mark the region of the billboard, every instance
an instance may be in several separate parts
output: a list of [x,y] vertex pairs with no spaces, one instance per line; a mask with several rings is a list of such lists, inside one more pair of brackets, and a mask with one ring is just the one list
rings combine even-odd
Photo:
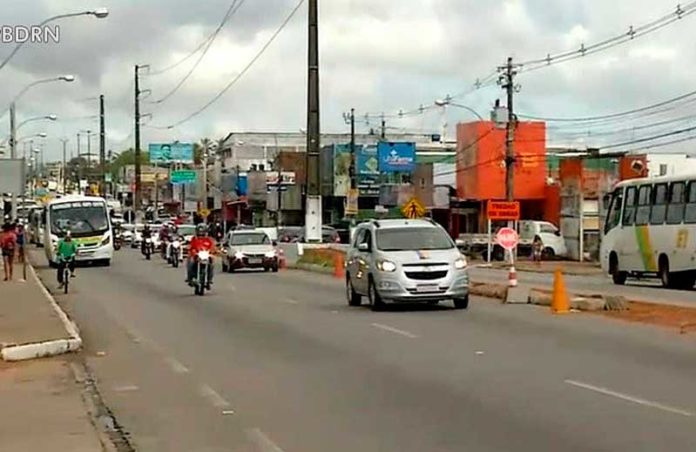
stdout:
[[379,165],[378,151],[376,146],[361,146],[356,146],[357,185],[359,190],[359,195],[363,197],[379,197],[380,174]]
[[378,145],[379,169],[381,173],[412,173],[415,169],[416,154],[415,143],[410,143],[402,142],[398,143],[386,142],[380,142]]
[[25,176],[25,167],[23,159],[0,159],[0,193],[12,193],[19,194],[23,192],[23,189],[26,183]]
[[193,163],[193,144],[189,143],[152,143],[148,145],[150,163],[168,163],[172,162],[183,163]]
[[351,157],[352,159],[350,145],[342,144],[338,144],[334,146],[333,164],[334,182],[334,196],[341,197],[345,197],[350,187],[350,177]]

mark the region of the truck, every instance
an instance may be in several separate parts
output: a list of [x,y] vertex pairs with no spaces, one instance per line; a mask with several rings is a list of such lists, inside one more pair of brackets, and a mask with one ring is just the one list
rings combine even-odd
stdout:
[[[523,220],[518,222],[519,243],[517,249],[518,255],[531,255],[533,243],[538,238],[542,245],[542,258],[547,260],[566,256],[567,252],[566,244],[558,228],[550,222],[533,220]],[[501,261],[505,259],[505,250],[495,242],[495,236],[500,227],[492,228],[490,240],[487,233],[467,233],[461,234],[456,238],[457,245],[464,254],[473,257],[479,257],[486,260],[489,246],[491,250],[491,260]]]

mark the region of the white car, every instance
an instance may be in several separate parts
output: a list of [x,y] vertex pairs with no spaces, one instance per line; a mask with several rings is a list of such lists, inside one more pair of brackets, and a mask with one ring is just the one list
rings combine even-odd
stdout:
[[520,222],[520,237],[533,239],[538,236],[542,243],[542,255],[547,259],[557,257],[563,257],[567,255],[567,249],[565,241],[557,227],[550,222],[540,221],[534,221],[529,220]]

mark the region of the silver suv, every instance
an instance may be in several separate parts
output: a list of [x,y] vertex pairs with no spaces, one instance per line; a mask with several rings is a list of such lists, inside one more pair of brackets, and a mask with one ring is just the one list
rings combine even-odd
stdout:
[[367,296],[373,310],[380,310],[387,301],[400,302],[426,302],[434,304],[446,299],[452,299],[456,308],[465,310],[468,306],[468,291],[469,281],[466,261],[447,232],[432,220],[401,220],[373,220],[359,225],[356,229],[346,259],[346,293],[349,306],[360,306],[363,296]]

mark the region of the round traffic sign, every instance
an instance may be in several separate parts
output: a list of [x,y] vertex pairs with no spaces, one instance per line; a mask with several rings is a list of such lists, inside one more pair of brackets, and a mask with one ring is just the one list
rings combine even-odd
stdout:
[[518,233],[512,228],[505,227],[500,229],[496,235],[496,243],[502,247],[507,250],[512,250],[518,245],[519,239]]

